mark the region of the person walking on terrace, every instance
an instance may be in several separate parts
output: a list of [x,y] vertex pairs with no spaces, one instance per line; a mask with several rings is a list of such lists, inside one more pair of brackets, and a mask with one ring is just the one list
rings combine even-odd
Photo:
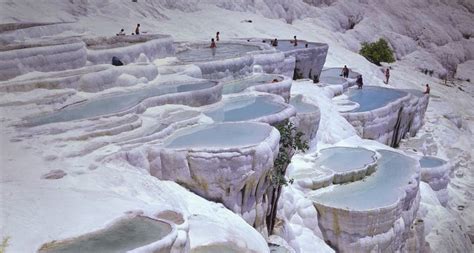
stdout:
[[385,72],[385,76],[386,80],[385,79],[385,84],[388,84],[390,76],[390,71],[388,67]]

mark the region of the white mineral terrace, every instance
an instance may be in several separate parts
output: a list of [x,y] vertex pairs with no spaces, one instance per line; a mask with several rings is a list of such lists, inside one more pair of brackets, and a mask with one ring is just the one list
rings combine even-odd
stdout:
[[431,188],[435,191],[439,201],[442,205],[446,205],[449,197],[447,188],[450,181],[450,174],[452,169],[452,165],[448,164],[448,162],[439,158],[430,156],[423,156],[419,161],[421,168],[421,180],[429,184]]
[[[376,171],[370,176],[362,180],[346,184],[332,186],[331,188],[311,192],[310,197],[314,202],[318,212],[318,222],[326,241],[341,252],[362,251],[369,251],[377,248],[381,250],[395,251],[401,248],[402,243],[391,243],[395,240],[400,240],[407,231],[414,220],[414,214],[418,208],[419,198],[418,190],[419,178],[419,166],[416,160],[396,152],[384,150],[377,150],[381,156],[377,161]],[[365,241],[368,237],[380,238],[376,240]],[[403,219],[404,225],[399,225],[400,219]],[[380,222],[372,222],[376,219]]]
[[341,113],[356,129],[361,137],[375,140],[394,147],[398,146],[401,139],[408,135],[414,136],[423,123],[423,118],[428,105],[429,97],[418,92],[409,92],[402,90],[392,89],[374,86],[365,86],[361,89],[349,89],[346,94],[346,99],[338,99],[338,103],[341,105]]
[[[329,206],[340,209],[360,211],[369,210],[392,206],[405,197],[403,193],[408,184],[416,183],[417,175],[417,166],[416,161],[409,157],[392,151],[378,150],[382,157],[377,160],[376,170],[374,174],[362,181],[358,181],[347,184],[334,186],[333,190],[327,192],[313,193],[312,199],[318,204]],[[360,158],[355,154],[366,151],[360,150],[353,150],[354,154],[341,155],[346,158],[345,164],[342,159],[330,159],[334,168],[348,166],[353,168],[351,164],[359,162],[359,167],[368,162],[367,158]],[[349,171],[352,169],[340,169],[340,171]],[[346,164],[350,161],[351,165]]]
[[[284,187],[285,201],[293,200],[305,209],[288,211],[282,209],[277,211],[278,240],[268,248],[270,213],[277,210],[273,200],[278,189],[273,178],[282,136],[274,126],[289,120],[314,151],[317,142],[328,137],[328,129],[319,137],[320,121],[325,129],[334,127],[323,110],[331,102],[332,96],[323,97],[322,93],[331,93],[339,84],[345,91],[360,73],[351,71],[347,79],[340,77],[341,68],[323,69],[329,45],[299,40],[297,47],[288,40],[280,40],[276,48],[258,39],[217,42],[217,48],[209,48],[210,42],[174,42],[170,35],[147,34],[132,36],[93,37],[66,24],[26,23],[22,25],[0,25],[0,108],[11,143],[18,145],[39,145],[28,152],[38,152],[39,169],[20,200],[15,200],[15,193],[22,189],[12,178],[18,177],[16,169],[9,171],[5,181],[8,205],[36,201],[34,205],[48,205],[56,212],[46,217],[47,207],[38,214],[22,207],[5,211],[9,216],[20,210],[21,217],[8,224],[7,232],[34,230],[38,227],[22,227],[19,221],[43,226],[52,222],[62,223],[40,236],[28,235],[24,245],[14,244],[14,249],[47,253],[99,252],[220,253],[248,252],[253,253],[279,252],[298,253],[294,236],[300,231],[281,216],[298,212],[297,223],[314,238],[320,237],[340,252],[399,251],[414,220],[419,202],[419,163],[400,153],[384,150],[373,151],[362,147],[327,147],[318,151],[308,166],[288,173],[298,187]],[[415,134],[422,124],[428,98],[418,91],[365,86],[362,90],[350,89],[345,95],[347,105],[338,117],[350,127],[343,117],[355,127],[361,137],[395,145],[407,134]],[[422,180],[427,181],[444,204],[449,168],[446,162],[430,157],[420,159]],[[292,95],[293,78],[319,80],[323,85],[313,85],[321,94]],[[73,220],[82,209],[87,210],[84,220]],[[113,56],[121,60],[123,66],[110,65]],[[63,204],[57,201],[62,195],[73,199]],[[288,196],[287,189],[305,192]],[[100,215],[94,216],[95,205],[100,206]],[[113,203],[98,204],[110,196]],[[89,198],[90,192],[98,194],[98,198]],[[47,193],[36,198],[39,189]],[[22,240],[16,233],[14,240]]]
[[149,160],[151,174],[163,180],[172,180],[181,184],[201,196],[221,202],[228,208],[242,216],[248,223],[253,225],[259,232],[266,233],[266,215],[270,206],[265,202],[270,185],[268,174],[271,170],[278,151],[279,134],[276,129],[267,124],[247,122],[243,123],[225,123],[197,126],[177,131],[164,141],[163,149],[151,150],[151,155],[147,156]]
[[290,104],[295,107],[296,111],[296,117],[293,118],[292,121],[295,125],[299,131],[303,133],[302,139],[309,142],[316,136],[319,126],[321,115],[319,108],[315,105],[304,101],[304,96],[300,95],[290,98]]
[[[180,99],[180,96],[185,96],[197,91],[203,91],[207,90],[212,94],[212,88],[218,85],[214,82],[197,82],[191,83],[172,85],[157,85],[140,89],[130,92],[105,96],[69,106],[56,112],[49,114],[32,118],[27,120],[27,125],[33,126],[68,121],[77,120],[102,116],[109,116],[118,113],[125,113],[129,110],[133,110],[141,103],[145,105],[148,99],[161,96],[176,97],[174,102],[170,98],[160,103],[165,105],[165,101],[169,103],[179,103],[180,100],[183,100],[183,104],[193,105],[191,101]],[[184,94],[174,96],[172,94]]]

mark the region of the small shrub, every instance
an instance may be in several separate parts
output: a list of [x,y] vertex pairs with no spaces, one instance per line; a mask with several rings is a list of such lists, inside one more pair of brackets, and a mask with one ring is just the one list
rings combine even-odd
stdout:
[[287,180],[285,176],[287,166],[290,164],[292,156],[295,152],[300,151],[305,152],[308,148],[308,143],[301,138],[305,135],[301,132],[298,132],[295,126],[288,120],[282,123],[277,125],[276,127],[280,133],[280,143],[279,152],[274,164],[274,169],[270,179],[275,187],[286,185],[293,182],[293,179]]
[[272,186],[270,201],[270,210],[266,217],[268,233],[272,234],[276,220],[277,220],[276,216],[278,208],[278,201],[280,197],[282,187],[293,183],[293,179],[287,179],[285,176],[287,168],[291,161],[292,156],[298,151],[305,151],[308,149],[308,145],[306,141],[302,140],[303,133],[297,131],[296,127],[288,120],[287,120],[275,126],[280,133],[279,153],[274,163],[274,167],[270,175],[270,179]]
[[390,63],[395,61],[392,51],[388,45],[387,41],[383,39],[379,39],[377,42],[369,43],[366,42],[362,43],[362,47],[359,53],[363,56],[368,60],[373,63],[380,66],[381,61],[382,62],[386,62]]
[[11,237],[6,236],[8,237],[3,237],[2,241],[0,245],[0,253],[6,253],[6,249],[9,245],[8,242],[10,238]]

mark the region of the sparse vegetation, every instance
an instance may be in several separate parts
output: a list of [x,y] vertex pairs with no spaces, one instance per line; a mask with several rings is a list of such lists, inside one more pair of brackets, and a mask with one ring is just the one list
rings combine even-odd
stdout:
[[308,149],[308,145],[306,141],[302,140],[303,133],[297,131],[296,127],[288,119],[274,127],[276,127],[280,133],[280,140],[279,153],[274,163],[274,167],[270,176],[270,178],[273,188],[271,198],[271,209],[270,213],[267,217],[267,226],[269,234],[272,234],[276,218],[277,206],[278,200],[280,196],[282,187],[293,183],[293,179],[287,179],[285,176],[287,168],[291,161],[292,156],[299,151],[305,151]]
[[363,56],[368,60],[373,63],[380,66],[381,61],[382,62],[386,62],[390,63],[395,61],[395,59],[393,55],[393,52],[389,46],[386,40],[380,38],[377,42],[369,43],[366,42],[362,43],[362,47],[359,53]]
[[276,126],[276,127],[280,133],[280,145],[279,152],[274,164],[274,168],[273,172],[271,176],[271,180],[274,186],[278,187],[292,182],[292,180],[287,180],[285,177],[286,169],[291,161],[291,157],[298,151],[302,151],[303,152],[307,150],[308,146],[307,142],[302,140],[304,133],[298,132],[295,126],[288,119],[286,121]]
[[9,245],[8,242],[10,238],[9,236],[5,236],[7,237],[3,237],[2,242],[0,245],[0,253],[6,253],[6,249]]

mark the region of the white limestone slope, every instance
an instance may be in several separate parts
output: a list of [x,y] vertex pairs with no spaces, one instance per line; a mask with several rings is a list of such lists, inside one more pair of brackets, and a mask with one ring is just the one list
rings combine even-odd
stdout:
[[[352,49],[376,33],[373,24],[389,24],[403,33],[413,24],[416,29],[428,23],[430,35],[443,34],[449,30],[455,30],[454,35],[462,27],[469,27],[469,19],[464,22],[458,22],[462,16],[456,11],[451,20],[441,21],[450,27],[457,23],[453,29],[443,29],[437,19],[444,19],[448,15],[413,15],[419,8],[404,8],[413,5],[426,6],[427,1],[389,2],[371,1],[367,4],[353,3],[348,1],[321,9],[317,19],[299,20],[300,14],[314,11],[299,1],[272,1],[256,2],[257,8],[249,1],[219,1],[219,6],[234,10],[258,10],[258,14],[230,11],[188,1],[140,1],[140,5],[125,0],[121,1],[80,2],[74,7],[69,2],[59,1],[39,5],[27,4],[23,1],[12,1],[0,7],[2,21],[33,20],[55,21],[78,20],[74,27],[82,26],[98,35],[114,35],[122,26],[129,32],[138,21],[145,30],[172,34],[180,39],[208,39],[219,29],[224,37],[283,37],[290,38],[294,35],[312,41],[322,41],[332,44],[327,59],[329,66],[340,66],[344,64],[357,67],[357,71],[364,74],[364,79],[372,84],[381,85],[381,71],[345,48],[347,44]],[[442,73],[443,69],[432,55],[415,53],[404,61],[408,66],[393,64],[391,84],[398,88],[411,88],[422,89],[422,83],[429,82],[432,86],[432,101],[428,107],[426,125],[414,139],[402,144],[402,148],[413,149],[431,155],[437,155],[454,161],[458,174],[448,188],[452,197],[447,209],[422,199],[430,211],[424,220],[425,224],[435,224],[436,228],[425,230],[432,249],[443,251],[454,249],[461,252],[469,252],[472,248],[464,234],[466,229],[463,224],[473,224],[471,191],[472,187],[472,98],[456,88],[444,86],[436,80],[413,72],[413,67],[432,66]],[[66,198],[70,191],[76,192],[80,183],[89,179],[81,177],[88,166],[71,168],[56,155],[77,149],[78,143],[72,140],[65,146],[58,147],[37,143],[36,133],[26,133],[27,141],[15,135],[11,140],[26,143],[19,152],[23,157],[7,156],[16,162],[7,163],[12,168],[18,168],[18,164],[24,162],[22,174],[9,179],[19,186],[9,192],[9,206],[16,206],[15,210],[1,212],[21,213],[18,223],[26,224],[25,228],[8,226],[7,235],[11,236],[11,250],[32,251],[31,245],[39,245],[39,239],[47,240],[79,234],[96,229],[98,221],[87,222],[87,228],[81,231],[71,231],[83,228],[72,227],[70,232],[57,232],[61,223],[55,217],[62,217],[66,220],[78,220],[84,210],[82,205],[75,206],[78,212],[59,213],[63,207],[57,205],[58,213],[46,214],[41,217],[57,216],[45,219],[45,223],[37,224],[37,214],[19,212],[23,210],[39,209],[47,204],[31,201],[17,202],[18,190],[30,184],[23,177],[32,173],[39,177],[41,173],[50,172],[44,168],[56,167],[68,169],[67,190],[59,190],[60,195],[50,203]],[[104,173],[82,193],[77,203],[99,205],[118,196],[130,194],[133,205],[137,205],[137,198],[151,200],[167,191],[183,191],[172,188],[157,192],[157,186],[140,174],[133,178],[116,176],[121,172],[113,170],[108,173]],[[294,92],[310,94],[321,109],[321,126],[317,135],[318,147],[348,140],[359,142],[352,127],[338,115],[330,100],[323,95],[333,92],[329,89],[321,89],[296,82]],[[211,205],[206,201],[197,201],[195,195],[185,194],[187,201],[192,203],[192,209],[206,214],[195,219],[211,219],[222,228],[217,240],[225,241],[230,239],[244,241],[257,252],[265,252],[264,241],[239,218],[217,205]],[[292,226],[291,241],[294,248],[299,248],[301,252],[313,252],[315,243],[320,248],[330,251],[320,238],[314,223],[315,208],[291,201],[301,195],[290,186],[283,200],[288,206],[283,210],[294,210],[284,215]],[[354,31],[349,31],[343,34],[336,32],[347,23],[347,15],[360,10],[369,17]],[[414,43],[409,39],[392,32],[392,28],[383,28],[387,36],[401,39],[394,44],[398,53]],[[374,9],[386,12],[402,9],[406,19],[392,16],[372,23],[378,13]],[[29,231],[46,226],[53,228],[43,238],[35,239],[23,236]],[[141,121],[144,126],[154,126],[157,117],[163,115],[150,110],[146,117],[139,117],[134,123]],[[91,129],[108,131],[111,122],[125,119],[110,119],[80,132],[85,133]],[[442,51],[456,52],[455,59],[461,59],[469,56],[461,53],[464,48],[448,44]],[[100,198],[101,202],[90,200],[90,192],[99,192],[113,190],[113,195]],[[199,243],[214,240],[205,233],[209,229],[203,228],[195,236],[200,238]],[[56,137],[70,140],[74,138],[64,133],[57,134],[55,129],[49,129],[49,138]],[[18,95],[16,101],[27,100],[26,96],[45,95],[45,91]],[[277,20],[263,18],[260,14],[269,17],[283,17],[293,21],[293,25]],[[308,159],[307,155],[294,157],[295,165],[300,166]],[[440,1],[437,12],[444,11],[443,6],[459,3]],[[106,136],[88,143],[109,142],[113,139]],[[47,160],[45,165],[34,159],[42,156]],[[41,192],[44,188],[34,185],[32,192]],[[28,110],[38,110],[32,106],[22,108],[21,114]],[[409,18],[421,18],[428,22],[414,22]],[[245,19],[253,19],[253,24],[239,22]],[[2,117],[10,112],[8,108],[1,111]],[[466,207],[463,211],[456,211],[460,204]],[[33,154],[24,151],[24,147],[33,149]],[[86,213],[98,214],[103,212],[95,210]],[[473,6],[467,1],[463,1],[464,6]],[[452,213],[459,213],[464,222],[460,222],[458,215]],[[93,157],[84,157],[89,161],[94,161]],[[92,4],[95,8],[82,8]],[[310,1],[320,5],[322,1]],[[313,141],[312,149],[318,148]],[[135,184],[130,189],[126,184]],[[13,96],[2,94],[2,98]],[[111,216],[100,220],[109,220]],[[172,116],[165,119],[172,121]],[[37,165],[33,169],[30,164]],[[20,196],[28,196],[22,192]],[[117,206],[124,206],[122,202]],[[115,166],[121,168],[122,164]]]

